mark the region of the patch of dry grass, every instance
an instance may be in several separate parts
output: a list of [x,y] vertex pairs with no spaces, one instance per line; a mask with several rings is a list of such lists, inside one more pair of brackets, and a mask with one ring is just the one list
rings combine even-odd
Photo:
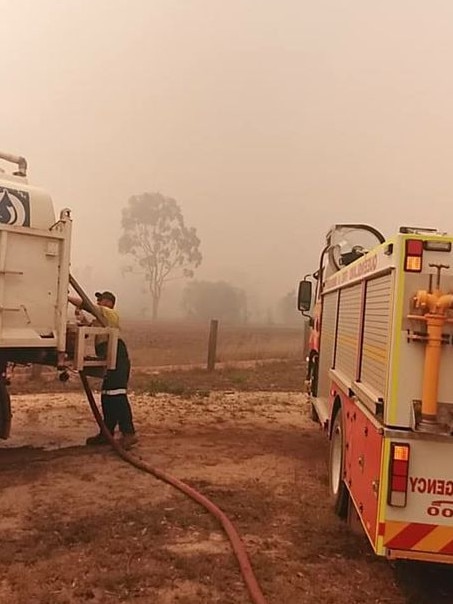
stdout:
[[[243,367],[228,366],[219,368],[212,372],[202,368],[184,369],[173,369],[169,366],[159,371],[153,371],[152,368],[132,369],[130,384],[131,391],[153,395],[164,393],[186,397],[207,395],[212,391],[270,391],[277,392],[302,391],[304,387],[305,363],[298,360],[283,360],[281,361],[259,362]],[[55,371],[50,371],[43,374],[40,380],[29,380],[24,376],[20,379],[13,379],[10,390],[12,394],[19,394],[45,392],[69,392],[81,390],[80,380],[77,375],[72,376],[69,382],[60,382]],[[94,379],[93,384],[98,383]]]
[[[301,364],[303,360],[304,333],[302,328],[252,325],[237,326],[219,325],[216,362],[223,365],[217,367],[212,379],[205,372],[209,332],[209,324],[189,323],[124,322],[123,332],[131,357],[133,372],[131,383],[132,389],[136,385],[141,388],[145,380],[149,381],[149,392],[171,392],[175,394],[185,394],[187,379],[191,385],[188,390],[206,388],[206,383],[213,383],[216,390],[220,386],[228,388],[249,390],[252,385],[262,378],[266,388],[272,388],[275,381],[271,375],[276,373],[275,368],[268,371],[255,371],[252,367],[238,368],[237,364],[252,361],[262,361],[279,360],[283,363]],[[78,380],[73,378],[68,384],[59,383],[56,369],[43,367],[41,373],[32,374],[32,367],[18,367],[14,369],[12,384],[12,392],[32,392],[45,390],[58,391],[72,390],[78,387]],[[176,369],[174,375],[152,379],[144,378],[141,374],[148,368],[154,367]],[[176,373],[183,366],[197,370],[191,377],[177,378]],[[300,388],[302,383],[302,372],[297,378],[296,390]],[[281,364],[277,373],[282,369],[286,374],[286,368]],[[197,381],[201,381],[203,386],[192,385]]]
[[[206,363],[209,332],[209,323],[169,323],[129,322],[124,324],[124,335],[130,350],[134,366],[152,366]],[[302,328],[268,326],[264,327],[253,325],[235,326],[219,324],[217,350],[217,361],[221,362],[249,360],[302,358],[303,352],[304,333]]]

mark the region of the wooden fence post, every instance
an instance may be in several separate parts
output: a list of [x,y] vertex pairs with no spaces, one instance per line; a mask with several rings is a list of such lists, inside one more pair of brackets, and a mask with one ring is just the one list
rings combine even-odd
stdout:
[[212,372],[215,368],[216,357],[217,345],[218,320],[213,319],[210,323],[209,341],[208,345],[208,349],[207,370]]

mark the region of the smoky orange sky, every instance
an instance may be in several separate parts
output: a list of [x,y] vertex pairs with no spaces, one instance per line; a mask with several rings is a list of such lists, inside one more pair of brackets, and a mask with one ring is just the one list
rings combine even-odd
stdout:
[[188,224],[198,228],[204,259],[196,278],[227,279],[246,288],[262,310],[293,288],[305,273],[314,269],[326,230],[337,221],[369,222],[390,236],[402,224],[437,227],[453,232],[453,3],[449,0],[411,0],[368,2],[361,0],[128,0],[0,0],[1,150],[22,154],[28,159],[30,181],[51,191],[57,208],[71,207],[74,220],[73,265],[93,265],[102,287],[121,287],[118,267],[126,261],[117,254],[120,213],[130,195],[155,190],[178,199]]

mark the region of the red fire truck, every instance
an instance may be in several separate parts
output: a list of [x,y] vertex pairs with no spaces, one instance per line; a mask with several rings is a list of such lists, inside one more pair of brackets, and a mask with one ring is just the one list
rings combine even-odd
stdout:
[[386,239],[375,229],[367,225],[346,224],[332,226],[321,254],[319,266],[313,277],[317,286],[312,296],[312,279],[307,277],[299,285],[298,308],[306,315],[315,304],[310,319],[311,331],[307,383],[313,415],[328,433],[330,439],[329,484],[335,512],[343,518],[358,516],[376,554],[393,559],[409,559],[453,563],[453,236],[430,229],[402,227],[392,239]]

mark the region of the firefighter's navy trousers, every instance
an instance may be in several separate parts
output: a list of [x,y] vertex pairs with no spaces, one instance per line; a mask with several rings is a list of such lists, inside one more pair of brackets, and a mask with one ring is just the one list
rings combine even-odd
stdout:
[[[101,402],[105,425],[113,435],[117,424],[122,434],[135,434],[135,429],[133,423],[131,407],[127,394],[127,390],[130,373],[130,361],[126,345],[123,340],[119,339],[116,363],[116,369],[107,371],[102,384]],[[98,356],[104,356],[106,352],[106,344],[101,344],[95,348]]]

